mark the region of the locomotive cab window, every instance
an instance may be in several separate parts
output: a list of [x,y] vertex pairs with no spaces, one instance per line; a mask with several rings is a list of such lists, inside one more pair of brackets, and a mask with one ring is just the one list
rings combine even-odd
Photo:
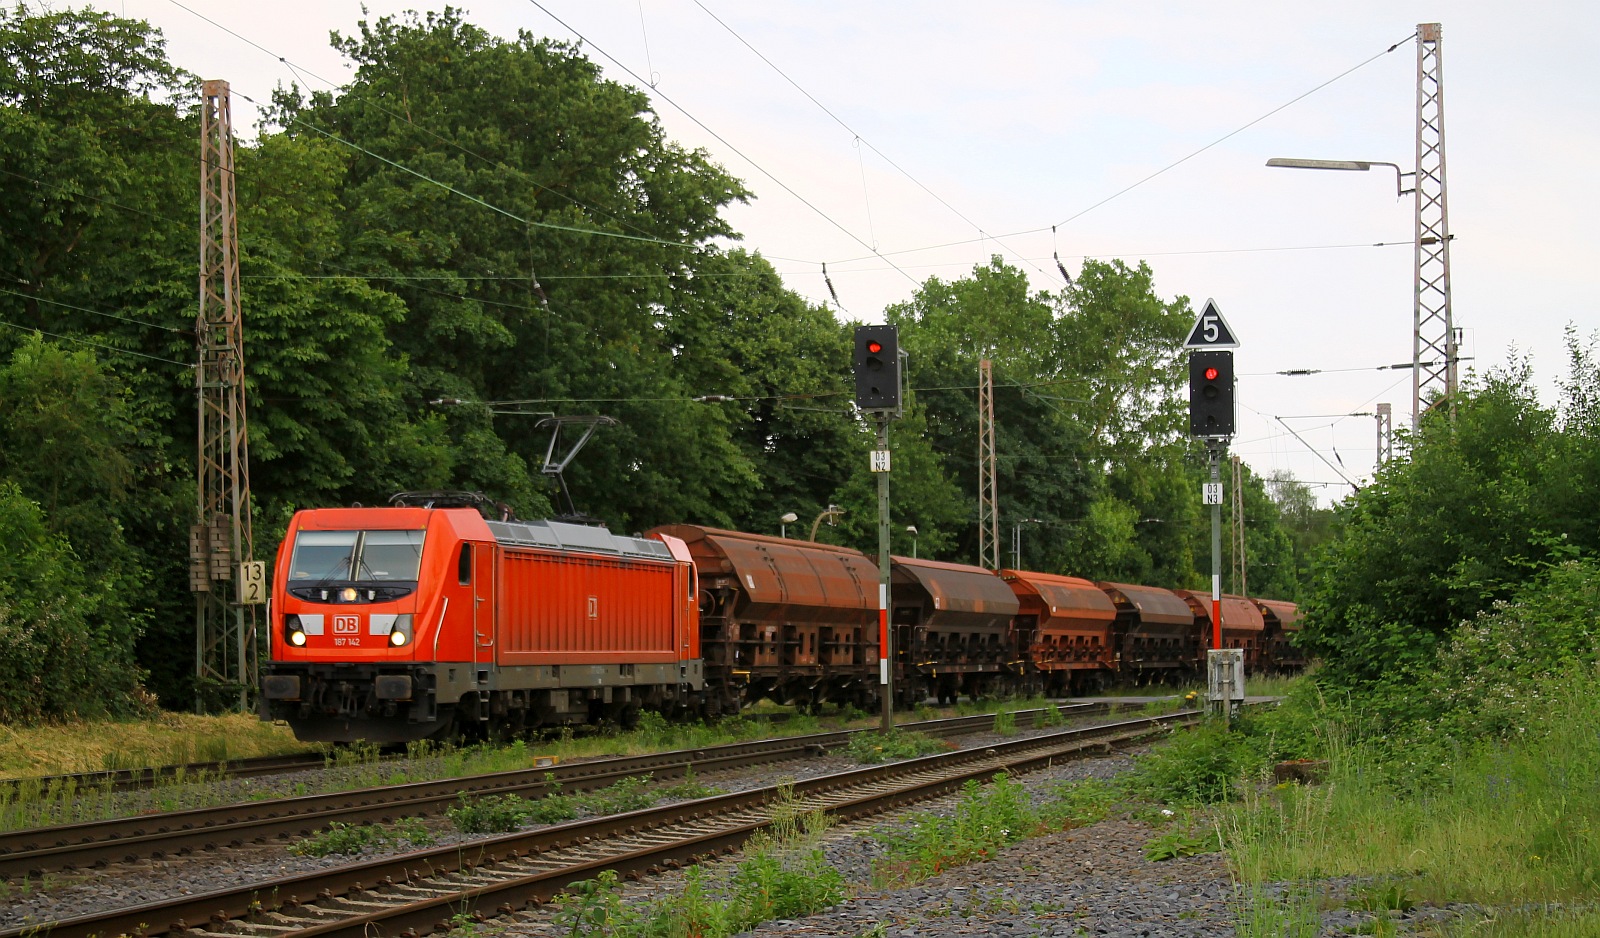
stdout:
[[376,530],[372,531],[301,531],[297,534],[291,560],[290,580],[320,582],[337,581],[364,582],[415,582],[418,577],[424,534],[423,530]]
[[458,561],[458,581],[460,585],[469,585],[471,581],[472,557],[472,547],[470,543],[462,543]]

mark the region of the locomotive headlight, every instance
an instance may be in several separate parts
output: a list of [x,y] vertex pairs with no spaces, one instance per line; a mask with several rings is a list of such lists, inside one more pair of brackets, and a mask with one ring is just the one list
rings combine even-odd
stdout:
[[298,647],[306,645],[306,636],[304,632],[296,629],[289,632],[288,639],[290,644]]
[[304,646],[307,640],[299,616],[291,614],[285,617],[286,638],[289,644],[298,647]]
[[389,634],[389,643],[395,647],[404,646],[409,640],[412,629],[413,618],[411,614],[401,614],[396,616],[391,630]]
[[359,595],[357,589],[353,587],[346,587],[340,591],[339,596],[340,601],[348,603],[357,601]]

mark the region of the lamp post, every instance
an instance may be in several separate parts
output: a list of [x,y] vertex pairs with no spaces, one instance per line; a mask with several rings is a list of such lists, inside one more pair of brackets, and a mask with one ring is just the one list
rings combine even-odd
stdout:
[[907,525],[905,531],[913,538],[913,559],[917,559],[917,538],[919,533],[918,528],[914,525]]
[[[1445,178],[1441,30],[1438,23],[1418,25],[1418,71],[1416,161],[1413,171],[1403,171],[1397,164],[1377,161],[1320,160],[1275,158],[1268,161],[1268,167],[1366,171],[1377,165],[1394,167],[1397,179],[1397,195],[1413,194],[1414,207],[1413,428],[1419,427],[1426,395],[1432,394],[1433,404],[1444,402],[1453,421],[1457,380],[1458,344],[1451,307],[1449,245],[1454,236],[1449,232]],[[1411,176],[1411,188],[1403,186],[1404,176]]]
[[829,504],[815,519],[810,531],[810,541],[815,542],[820,525],[824,519],[828,520],[830,525],[836,523],[839,515],[845,510],[834,504]]
[[1380,161],[1356,161],[1283,158],[1271,158],[1266,165],[1273,168],[1293,168],[1342,171],[1369,171],[1372,166],[1387,166],[1393,168],[1396,174],[1397,197],[1412,193],[1412,189],[1403,188],[1403,177],[1412,174],[1403,171],[1398,164]]
[[1013,542],[1012,546],[1013,558],[1013,567],[1020,570],[1022,566],[1021,561],[1021,536],[1020,532],[1023,524],[1044,524],[1043,519],[1031,518],[1023,518],[1014,523],[1013,530]]
[[780,537],[786,539],[786,528],[787,524],[796,522],[799,518],[795,512],[787,512],[780,517]]

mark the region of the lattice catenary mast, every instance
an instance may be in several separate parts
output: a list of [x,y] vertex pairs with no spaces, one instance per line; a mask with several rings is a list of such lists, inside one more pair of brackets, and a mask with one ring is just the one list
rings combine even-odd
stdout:
[[1415,207],[1415,298],[1414,313],[1413,428],[1419,426],[1424,408],[1443,402],[1453,418],[1457,378],[1457,343],[1452,320],[1449,255],[1450,236],[1447,208],[1441,25],[1435,22],[1418,25],[1417,51],[1416,170],[1414,191]]
[[979,481],[979,565],[995,571],[1001,570],[1001,547],[998,537],[999,531],[996,474],[996,453],[994,429],[993,388],[992,361],[983,358],[980,362],[978,395],[979,425]]
[[1380,469],[1391,460],[1393,447],[1392,407],[1390,403],[1378,403],[1376,407],[1376,469]]
[[198,475],[197,522],[191,530],[191,588],[196,596],[196,653],[197,709],[204,709],[207,687],[238,688],[240,708],[247,706],[249,690],[255,685],[254,608],[237,603],[231,589],[237,563],[253,559],[236,216],[233,142],[228,82],[212,79],[202,84],[199,302],[197,319]]

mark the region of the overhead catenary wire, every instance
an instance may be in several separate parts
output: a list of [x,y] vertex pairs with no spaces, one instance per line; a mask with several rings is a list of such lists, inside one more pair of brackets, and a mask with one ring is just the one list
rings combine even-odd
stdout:
[[[912,284],[920,286],[916,280],[877,251],[869,244],[746,154],[669,96],[657,89],[655,95],[669,104],[731,151],[842,233],[877,256],[881,257]],[[588,47],[593,49],[642,84],[648,84],[634,71],[559,17],[537,0],[527,1],[570,32]]]
[[7,294],[29,300],[86,313],[143,327],[153,328],[177,334],[193,336],[193,331],[184,329],[135,319],[47,298],[32,294],[0,288],[0,294]]
[[1348,76],[1397,49],[1416,35],[1412,35],[1394,44],[1254,119],[1064,219],[1053,226],[1044,226],[970,239],[966,239],[883,253],[885,257],[922,252],[1044,232],[1052,227],[1063,226],[1138,188],[1169,171]]
[[[693,2],[707,15],[842,128],[851,135],[858,151],[858,162],[860,157],[860,147],[867,147],[894,169],[963,221],[977,230],[982,237],[989,237],[983,228],[874,145],[796,81],[791,76],[699,0]],[[1014,256],[1043,273],[1042,268],[996,238],[990,238]],[[866,185],[864,164],[861,171],[864,193]],[[869,204],[869,231],[871,225]],[[874,251],[876,254],[876,242],[874,238]]]
[[111,352],[165,363],[192,370],[196,365],[149,354],[121,348],[74,336],[56,333],[34,327],[21,325],[0,319],[0,325],[27,333],[36,333],[56,339],[85,345]]

